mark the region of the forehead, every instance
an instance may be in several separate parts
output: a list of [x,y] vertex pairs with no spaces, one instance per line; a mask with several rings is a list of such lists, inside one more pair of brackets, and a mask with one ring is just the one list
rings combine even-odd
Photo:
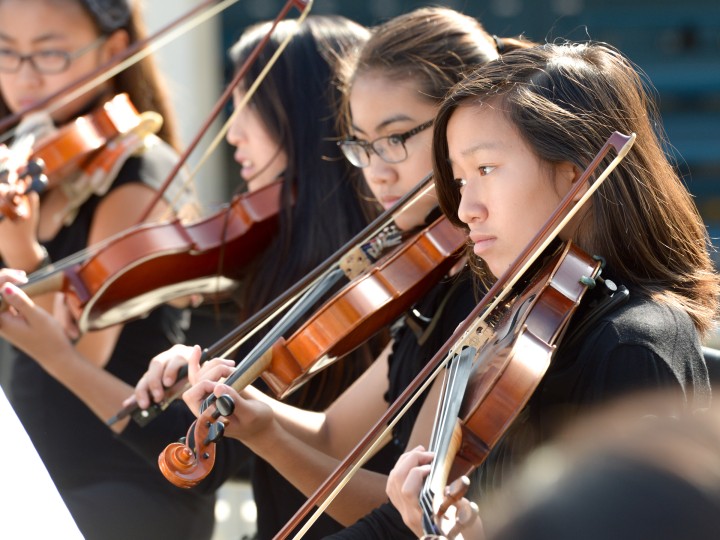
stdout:
[[83,34],[90,32],[97,34],[94,22],[77,0],[0,0],[0,34],[8,38],[30,40],[45,36],[49,38],[60,37],[71,37],[79,32]]
[[508,144],[518,134],[504,111],[498,108],[494,104],[481,102],[470,102],[459,105],[449,118],[446,131],[447,142],[451,161],[455,161],[478,151],[489,149],[497,149]]
[[351,88],[349,98],[349,103],[354,126],[366,132],[371,132],[404,120],[408,122],[423,122],[433,117],[437,109],[437,105],[422,94],[418,84],[412,78],[402,79],[393,78],[376,71],[372,71],[358,75]]

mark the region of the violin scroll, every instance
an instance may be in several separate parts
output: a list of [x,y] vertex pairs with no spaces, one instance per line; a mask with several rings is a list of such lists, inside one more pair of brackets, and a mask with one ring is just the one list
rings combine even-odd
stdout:
[[158,458],[158,465],[163,475],[172,483],[178,487],[188,489],[194,487],[208,475],[214,466],[215,458],[215,443],[222,437],[224,430],[224,423],[216,421],[220,416],[230,416],[234,410],[234,403],[231,397],[226,394],[217,398],[214,402],[215,407],[207,407],[200,416],[190,427],[187,437],[178,442],[168,445],[161,453]]

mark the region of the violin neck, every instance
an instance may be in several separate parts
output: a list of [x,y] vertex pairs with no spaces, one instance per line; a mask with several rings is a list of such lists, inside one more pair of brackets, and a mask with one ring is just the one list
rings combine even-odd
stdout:
[[57,271],[46,274],[39,278],[30,280],[29,282],[22,286],[22,290],[30,297],[35,297],[44,294],[62,291],[64,286],[66,278],[64,272]]

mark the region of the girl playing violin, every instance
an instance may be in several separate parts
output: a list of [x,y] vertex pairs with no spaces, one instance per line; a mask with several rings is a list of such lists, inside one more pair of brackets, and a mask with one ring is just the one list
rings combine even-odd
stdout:
[[[234,158],[241,167],[240,174],[250,192],[274,182],[282,182],[280,232],[268,242],[268,249],[259,254],[245,273],[239,297],[242,318],[251,316],[318,265],[363,227],[367,210],[357,195],[359,172],[343,159],[335,142],[338,138],[336,112],[339,95],[333,70],[336,61],[364,43],[368,31],[343,17],[309,16],[301,26],[289,21],[280,24],[234,97],[235,103],[241,103],[250,85],[288,34],[295,32],[287,47],[249,102],[231,125],[226,139],[235,147]],[[197,489],[212,490],[241,469],[248,468],[247,459],[251,456],[250,477],[257,509],[257,534],[260,539],[271,538],[305,500],[304,496],[280,475],[261,456],[253,456],[237,440],[225,439],[220,443],[213,472]],[[290,397],[290,402],[310,410],[324,408],[364,370],[372,357],[362,348],[321,374]],[[139,407],[144,408],[163,399],[166,388],[174,383],[179,369],[193,352],[190,347],[177,346],[153,359],[146,374],[138,383],[135,393]],[[238,68],[269,28],[267,23],[248,28],[229,53]],[[166,444],[185,434],[194,417],[186,408],[186,415],[176,417],[171,430],[152,438],[157,444],[147,452],[156,458]],[[317,538],[337,531],[340,525],[326,516],[318,525]],[[132,424],[123,433],[142,443],[140,430]],[[158,422],[170,423],[165,412],[142,431]],[[237,354],[250,350],[246,344]]]
[[[339,143],[349,161],[361,169],[374,198],[387,210],[430,171],[430,128],[442,96],[464,71],[498,56],[495,43],[476,20],[449,9],[427,8],[403,15],[379,26],[343,75],[347,137]],[[392,342],[356,382],[322,412],[312,412],[275,401],[250,386],[241,396],[229,387],[213,382],[231,371],[231,362],[216,359],[206,363],[198,377],[205,378],[185,394],[185,400],[195,412],[203,398],[210,393],[229,393],[236,402],[236,413],[227,420],[226,435],[240,439],[307,495],[323,480],[410,381],[474,305],[472,286],[466,270],[443,280],[412,308],[392,329]],[[427,430],[413,431],[414,418],[421,413],[419,404],[396,429],[391,440],[371,460],[330,507],[330,515],[346,526],[385,501],[384,486],[387,472],[411,439],[425,441]],[[434,218],[437,201],[429,195],[394,219],[401,229],[410,230],[421,227]],[[434,408],[435,395],[422,406],[426,415]],[[193,375],[197,369],[196,357],[190,364]],[[311,527],[309,536],[316,537]]]
[[[602,300],[608,289],[604,285],[588,291],[547,371],[524,410],[480,467],[476,483],[482,495],[497,486],[529,450],[548,438],[563,420],[579,416],[583,410],[629,392],[665,388],[668,396],[661,406],[648,407],[638,413],[660,415],[707,408],[711,396],[708,376],[701,350],[701,339],[712,327],[717,307],[718,279],[709,258],[707,233],[688,192],[663,152],[658,130],[659,118],[640,78],[628,60],[608,45],[566,43],[510,52],[471,74],[448,94],[434,123],[433,162],[441,208],[452,221],[468,229],[479,276],[487,281],[501,275],[537,231],[613,131],[638,134],[634,147],[559,236],[606,260],[602,276],[616,284],[620,301]],[[417,536],[422,533],[417,495],[432,456],[418,447],[398,462],[387,486],[389,496]],[[480,538],[469,531],[465,538]]]
[[[363,227],[367,218],[357,194],[356,170],[343,159],[335,142],[337,138],[333,62],[367,39],[367,30],[343,17],[310,17],[300,26],[293,20],[280,23],[233,98],[239,104],[256,78],[285,38],[293,35],[287,47],[244,109],[236,116],[226,138],[234,146],[241,177],[250,192],[281,181],[280,224],[278,235],[267,240],[267,247],[244,272],[239,298],[242,315],[249,317],[314,268]],[[0,332],[25,348],[34,359],[72,391],[103,421],[117,412],[134,389],[126,382],[100,371],[71,349],[57,325],[50,325],[47,316],[32,306],[21,292],[11,287],[5,297],[23,317],[0,315]],[[143,429],[127,419],[112,425],[120,439],[153,463],[152,475],[158,475],[157,456],[167,443],[184,435],[195,416],[179,401]],[[253,485],[258,508],[259,537],[270,538],[278,525],[288,519],[305,498],[259,458],[251,466]],[[146,375],[137,384],[138,403],[142,408],[165,397],[165,389],[175,382],[179,368],[194,349],[177,345],[154,358]],[[365,367],[363,350],[310,384],[294,398],[306,408],[318,407],[335,395]],[[214,475],[192,492],[212,494],[225,480],[247,466],[248,453],[238,441],[225,440]],[[269,30],[269,23],[250,27],[230,52],[234,64],[239,67]],[[47,348],[33,347],[32,330],[46,326]],[[328,519],[319,530],[334,531],[338,526]],[[162,483],[175,493],[183,493],[163,478]],[[151,355],[138,353],[138,360],[146,364]]]
[[[106,376],[134,384],[147,367],[147,359],[172,345],[181,329],[181,312],[168,307],[160,308],[142,320],[77,337],[72,345],[59,330],[60,341],[53,332],[60,327],[52,320],[53,294],[37,298],[38,314],[14,320],[18,323],[37,322],[25,331],[10,323],[11,313],[4,313],[0,332],[19,348],[9,385],[10,400],[83,535],[87,538],[146,538],[185,534],[198,538],[209,537],[214,521],[213,497],[177,491],[164,480],[155,467],[120,442],[85,405],[54,378],[75,377],[69,365],[63,367],[63,350],[80,358],[95,370],[83,383],[103,396],[101,381]],[[48,136],[77,117],[89,114],[118,93],[126,92],[138,111],[154,111],[163,115],[164,123],[155,136],[149,133],[137,140],[96,183],[86,185],[71,171],[67,178],[58,178],[41,196],[28,192],[30,213],[23,219],[4,219],[0,225],[0,257],[3,265],[30,273],[49,260],[55,262],[136,224],[155,194],[152,186],[161,183],[177,160],[173,122],[153,64],[146,60],[52,112]],[[127,0],[0,0],[0,115],[19,112],[87,74],[144,35],[139,9]],[[57,361],[49,374],[29,357],[41,357]],[[153,216],[168,207],[162,203]]]

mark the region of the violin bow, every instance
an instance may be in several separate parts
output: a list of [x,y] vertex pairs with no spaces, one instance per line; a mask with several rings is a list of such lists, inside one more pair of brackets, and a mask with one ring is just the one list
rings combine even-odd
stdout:
[[[482,344],[482,331],[487,317],[506,297],[509,292],[560,232],[582,207],[629,152],[637,134],[625,135],[615,131],[607,140],[601,149],[551,215],[544,226],[533,238],[503,275],[496,281],[469,315],[413,380],[326,480],[276,535],[273,540],[284,540],[292,533],[314,506],[319,506],[293,538],[297,540],[303,536],[362,465],[369,455],[379,447],[399,420],[419,397],[433,382],[457,352],[467,347],[477,350]],[[589,180],[611,148],[615,148],[616,156],[591,184]],[[584,188],[585,193],[573,202]]]
[[169,42],[235,4],[238,0],[205,0],[181,15],[149,36],[132,44],[128,48],[112,57],[106,62],[64,87],[14,114],[7,116],[0,121],[0,133],[5,133],[0,139],[5,141],[9,136],[6,130],[30,113],[46,108],[50,111],[54,111],[103,82],[108,80],[124,69],[148,56]]
[[[434,191],[431,172],[423,178],[417,185],[400,199],[390,208],[377,217],[372,222],[308,274],[289,289],[244,322],[203,351],[201,362],[233,351],[257,333],[291,305],[317,283],[324,280],[346,260],[360,258],[358,253],[362,252],[362,246],[368,243],[380,232],[392,224],[394,216]],[[174,393],[169,398],[144,410],[138,408],[134,400],[106,422],[110,425],[130,415],[141,425],[145,425],[166,408],[178,395]],[[187,371],[185,367],[178,375],[178,379],[186,377]]]

